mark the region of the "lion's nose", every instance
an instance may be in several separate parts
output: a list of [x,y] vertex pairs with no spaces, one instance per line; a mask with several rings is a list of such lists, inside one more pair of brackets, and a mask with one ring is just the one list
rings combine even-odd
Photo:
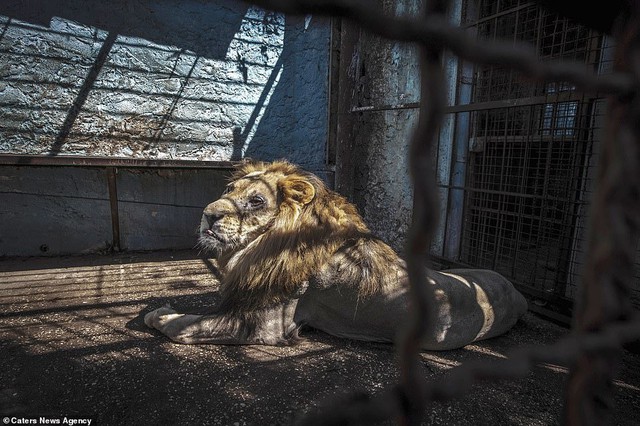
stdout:
[[223,217],[223,215],[216,212],[210,212],[204,211],[204,216],[209,226],[210,227],[218,221]]

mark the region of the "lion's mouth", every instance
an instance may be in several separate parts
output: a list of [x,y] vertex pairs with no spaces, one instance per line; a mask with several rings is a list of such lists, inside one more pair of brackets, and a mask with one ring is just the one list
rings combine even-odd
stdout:
[[198,241],[198,245],[200,248],[213,253],[219,253],[223,248],[227,246],[227,241],[220,235],[209,229],[201,231]]
[[224,240],[221,236],[217,234],[213,231],[210,229],[206,229],[208,230],[204,231],[204,236],[207,237],[211,238],[220,242],[224,242]]

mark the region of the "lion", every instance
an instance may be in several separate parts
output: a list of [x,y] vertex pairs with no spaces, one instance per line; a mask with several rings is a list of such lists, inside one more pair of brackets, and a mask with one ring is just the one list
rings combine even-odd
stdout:
[[[176,342],[187,344],[209,343],[228,344],[289,345],[300,340],[299,332],[305,325],[338,337],[373,342],[393,342],[407,320],[410,302],[406,264],[393,249],[372,234],[355,207],[342,196],[326,187],[318,177],[286,161],[271,162],[244,162],[236,168],[223,195],[204,209],[199,230],[199,245],[216,256],[221,275],[220,291],[221,301],[212,314],[200,315],[178,313],[170,307],[162,307],[145,315],[144,322]],[[423,350],[449,350],[505,333],[527,309],[527,301],[506,278],[490,270],[460,269],[440,272],[424,268],[430,285],[435,287],[437,320],[428,326],[422,342]]]

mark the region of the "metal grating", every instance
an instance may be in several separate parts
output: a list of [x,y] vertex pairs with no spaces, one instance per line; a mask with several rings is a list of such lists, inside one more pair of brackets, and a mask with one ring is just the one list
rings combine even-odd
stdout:
[[[469,145],[464,188],[464,207],[461,244],[455,260],[470,265],[497,270],[539,298],[554,301],[570,301],[576,296],[578,280],[582,272],[586,247],[587,207],[591,199],[592,183],[595,177],[595,164],[603,121],[604,101],[597,97],[588,97],[568,83],[556,82],[534,84],[509,66],[476,64],[470,81],[472,92],[464,113],[456,113],[456,120],[467,120]],[[463,25],[480,39],[524,41],[533,45],[542,60],[579,62],[595,72],[605,72],[610,65],[605,38],[595,31],[553,14],[530,2],[485,0],[480,2],[465,2]],[[640,287],[632,290],[635,306],[640,306]],[[636,261],[636,278],[640,279],[640,251]],[[459,77],[459,84],[470,83]]]
[[472,130],[467,186],[468,193],[461,259],[471,264],[495,269],[521,283],[525,283],[541,290],[564,296],[566,290],[557,284],[567,282],[568,275],[575,265],[570,265],[574,228],[584,210],[581,193],[586,183],[585,168],[589,167],[593,131],[587,119],[577,119],[583,110],[586,117],[593,108],[589,101],[566,102],[473,112],[471,116]]
[[[408,238],[406,258],[415,307],[397,347],[402,378],[398,385],[380,395],[352,394],[318,415],[304,418],[301,424],[368,424],[393,418],[406,425],[420,424],[426,407],[433,401],[445,401],[464,393],[480,380],[524,379],[538,363],[551,362],[569,366],[570,372],[565,391],[563,421],[571,426],[608,424],[613,407],[612,382],[620,357],[622,343],[637,340],[640,330],[637,315],[629,304],[630,287],[635,287],[633,263],[638,236],[640,203],[638,198],[640,153],[638,149],[640,113],[637,94],[639,72],[633,61],[640,53],[640,9],[624,1],[615,4],[608,20],[595,23],[614,32],[617,40],[615,74],[598,76],[572,61],[570,65],[555,61],[543,63],[521,43],[514,47],[501,42],[479,42],[467,34],[445,23],[446,0],[426,0],[422,19],[407,19],[386,14],[368,0],[251,0],[286,13],[330,13],[349,18],[365,29],[387,38],[419,43],[421,76],[420,117],[410,145],[409,161],[414,185],[414,218]],[[534,170],[550,170],[544,181],[534,179],[533,187],[547,188],[538,210],[531,203],[530,216],[544,222],[538,226],[539,233],[552,229],[546,222],[563,224],[566,214],[551,220],[539,212],[551,210],[552,202],[573,204],[579,212],[567,216],[575,219],[575,229],[583,228],[582,195],[590,191],[591,159],[587,153],[577,160],[567,159],[573,147],[565,154],[565,146],[583,144],[587,152],[600,146],[598,182],[590,210],[593,216],[585,266],[581,280],[583,290],[578,298],[573,332],[552,345],[520,348],[505,359],[463,364],[438,382],[428,381],[421,377],[418,350],[421,331],[434,311],[434,292],[425,282],[422,266],[436,219],[432,207],[438,205],[438,194],[449,202],[445,227],[457,230],[457,211],[451,205],[462,191],[468,201],[472,194],[493,194],[496,190],[506,205],[506,197],[504,173],[493,172],[493,185],[500,182],[499,190],[474,189],[474,175],[461,182],[459,178],[478,164],[491,164],[490,156],[499,157],[493,164],[503,167],[510,159],[504,154],[520,140],[507,132],[513,122],[529,126],[520,138],[524,158],[538,159],[520,163]],[[469,76],[467,63],[508,65],[537,81],[558,83],[533,90],[545,98],[509,99],[470,104],[468,100],[446,108],[447,82],[442,74],[441,63],[446,48],[460,58],[462,72],[457,89],[459,99],[481,72]],[[606,142],[597,145],[587,130],[598,133],[598,98],[583,98],[562,81],[570,81],[582,90],[612,94],[607,110]],[[492,3],[480,0],[466,3],[479,6],[471,15],[474,20],[496,18],[528,8],[529,4],[497,0]],[[438,127],[453,129],[447,114],[456,114],[454,145],[440,139],[437,153],[453,159],[450,170],[432,170],[433,149]],[[577,195],[568,197],[561,182],[576,168]],[[459,235],[453,235],[437,249],[448,255],[454,250],[460,256]],[[584,10],[567,8],[577,18],[589,23],[592,19]],[[630,16],[635,19],[613,25],[615,17]],[[487,121],[480,133],[477,126],[484,111]],[[472,164],[467,165],[467,148],[474,148]],[[552,174],[552,168],[568,169],[567,174]],[[516,108],[525,107],[522,119],[506,120],[520,115]],[[492,109],[507,109],[495,115],[506,119],[494,119]],[[494,135],[488,135],[492,119],[496,124]],[[474,208],[467,206],[467,220]],[[593,120],[593,125],[587,127],[584,120]],[[436,179],[441,193],[436,194]],[[477,161],[486,154],[485,163]],[[463,229],[468,236],[468,222]]]

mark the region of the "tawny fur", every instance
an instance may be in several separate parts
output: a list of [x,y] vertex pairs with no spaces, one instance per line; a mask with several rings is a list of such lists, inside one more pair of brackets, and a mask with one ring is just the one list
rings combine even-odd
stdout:
[[234,253],[221,257],[218,262],[223,272],[221,291],[223,298],[221,309],[242,311],[280,302],[296,292],[320,266],[325,264],[337,250],[351,240],[356,243],[362,238],[374,240],[370,248],[376,252],[365,259],[354,259],[350,272],[361,275],[353,283],[358,285],[358,292],[364,296],[376,293],[386,281],[379,278],[386,275],[389,262],[395,263],[398,257],[387,245],[380,242],[372,235],[354,206],[339,194],[328,190],[319,178],[284,160],[271,163],[248,162],[240,166],[231,177],[231,182],[261,171],[263,179],[275,186],[280,194],[286,194],[288,185],[299,180],[304,180],[313,186],[315,193],[311,202],[303,205],[284,195],[281,200],[279,214],[267,231],[256,239],[235,263],[229,267],[228,262]]
[[[328,189],[319,178],[285,161],[271,163],[243,163],[233,174],[226,192],[204,209],[200,227],[200,245],[216,254],[221,272],[221,302],[215,312],[208,315],[182,315],[167,306],[145,314],[145,323],[179,343],[254,344],[280,345],[295,343],[300,327],[310,326],[340,337],[370,341],[393,342],[402,327],[412,302],[404,263],[390,247],[372,235],[354,206],[340,195]],[[436,319],[425,327],[422,348],[434,350],[445,350],[463,346],[471,342],[499,335],[509,330],[526,310],[526,301],[507,279],[495,272],[484,270],[450,270],[445,273],[424,269],[430,284],[434,286]]]

